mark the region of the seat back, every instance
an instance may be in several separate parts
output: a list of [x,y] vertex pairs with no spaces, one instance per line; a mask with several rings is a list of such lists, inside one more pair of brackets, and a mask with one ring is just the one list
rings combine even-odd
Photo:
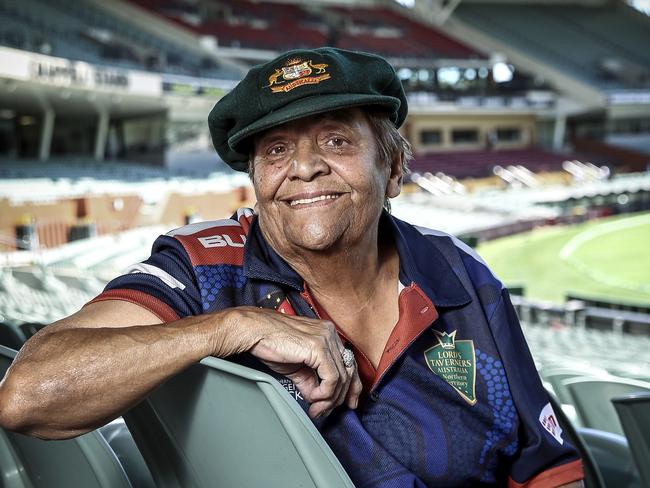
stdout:
[[18,328],[12,325],[4,323],[0,323],[0,345],[13,349],[18,349],[25,343],[26,338],[23,332]]
[[[0,429],[0,460],[13,463],[12,469],[17,473],[9,486],[31,488],[74,487],[85,488],[131,488],[131,484],[116,457],[103,437],[96,431],[69,440],[45,441]],[[0,377],[4,375],[17,353],[13,350],[0,346]],[[5,473],[7,469],[3,463],[0,467]]]
[[563,410],[560,404],[554,395],[549,392],[549,399],[558,421],[563,430],[563,432],[567,439],[578,451],[582,459],[584,472],[584,482],[586,488],[605,488],[605,484],[597,463],[591,452],[576,428],[572,423]]
[[566,379],[563,383],[570,395],[573,403],[585,427],[602,430],[620,435],[625,435],[611,400],[614,397],[636,392],[650,392],[650,383],[634,380],[614,377],[606,378],[585,377],[581,378]]
[[613,398],[612,401],[620,420],[642,480],[643,480],[643,486],[650,486],[650,393],[635,393],[626,396]]
[[[641,488],[647,485],[642,484],[631,454],[630,449],[625,437],[612,433],[590,428],[578,428],[577,431],[597,465],[605,487],[626,488]],[[585,488],[589,488],[588,483]]]
[[250,487],[283,488],[288,486],[353,488],[353,484],[311,421],[295,401],[274,378],[264,373],[216,358],[207,358],[168,381],[123,417],[149,466],[157,486],[161,488],[208,487]]
[[556,396],[561,404],[572,404],[572,398],[564,385],[564,381],[575,378],[586,377],[599,377],[608,375],[604,370],[600,371],[595,368],[577,368],[555,367],[543,368],[540,372],[540,376],[551,385]]

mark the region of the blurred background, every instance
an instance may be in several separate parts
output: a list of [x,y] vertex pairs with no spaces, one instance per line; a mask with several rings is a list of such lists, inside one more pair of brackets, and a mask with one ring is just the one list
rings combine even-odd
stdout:
[[[285,49],[328,45],[383,54],[394,65],[408,93],[410,114],[402,130],[416,153],[403,194],[393,202],[393,213],[404,220],[453,233],[479,252],[509,288],[542,376],[576,424],[622,435],[621,424],[586,414],[564,383],[575,377],[604,378],[647,390],[650,373],[650,0],[403,0],[314,1],[184,0],[0,0],[0,342],[16,349],[40,327],[77,310],[126,266],[146,258],[155,236],[187,223],[228,217],[237,207],[255,205],[247,175],[231,172],[211,148],[206,120],[212,105],[238,82],[252,65],[271,59]],[[636,477],[624,478],[617,486],[636,486]]]

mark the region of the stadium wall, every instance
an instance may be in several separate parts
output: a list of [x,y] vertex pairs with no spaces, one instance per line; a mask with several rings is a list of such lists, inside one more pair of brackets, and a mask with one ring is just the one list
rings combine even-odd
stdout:
[[[412,111],[405,125],[404,132],[416,153],[455,150],[463,150],[484,149],[488,146],[493,149],[505,149],[524,148],[536,143],[536,115],[529,112],[518,114],[510,110],[499,113],[486,111],[476,112],[449,113],[443,109],[422,110],[415,107]],[[476,131],[477,138],[475,142],[454,142],[454,131]],[[514,130],[518,132],[520,136],[517,140],[507,141],[496,139],[496,134],[503,129]],[[440,143],[427,142],[426,133],[438,132],[440,136]]]

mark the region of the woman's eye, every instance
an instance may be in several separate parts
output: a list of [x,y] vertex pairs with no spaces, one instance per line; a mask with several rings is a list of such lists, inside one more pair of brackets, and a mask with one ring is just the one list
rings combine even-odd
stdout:
[[280,155],[284,153],[286,149],[283,145],[276,145],[272,147],[268,150],[268,154],[271,155],[275,156]]
[[344,138],[340,137],[332,137],[328,140],[328,144],[333,146],[335,147],[339,147],[343,146],[347,142]]

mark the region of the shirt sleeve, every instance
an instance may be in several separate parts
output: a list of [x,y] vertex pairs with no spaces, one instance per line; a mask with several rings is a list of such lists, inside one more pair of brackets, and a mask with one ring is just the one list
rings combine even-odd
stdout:
[[188,316],[202,314],[201,297],[191,261],[182,244],[173,237],[164,235],[157,238],[153,245],[151,256],[143,262],[135,264],[126,269],[122,275],[109,282],[102,293],[88,303],[108,300],[122,300],[134,303],[152,312],[164,322],[169,322]]
[[541,382],[507,291],[504,288],[500,302],[490,321],[496,341],[504,366],[519,419],[519,447],[511,466],[508,487],[553,487],[579,480],[583,478],[582,462],[576,449],[566,440],[550,402],[548,395]]

